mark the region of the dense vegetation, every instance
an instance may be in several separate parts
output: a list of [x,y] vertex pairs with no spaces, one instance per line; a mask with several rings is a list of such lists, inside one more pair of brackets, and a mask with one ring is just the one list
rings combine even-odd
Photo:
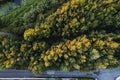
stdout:
[[[13,10],[9,13],[4,16],[0,16],[0,31],[9,32],[14,34],[16,36],[7,36],[1,35],[0,38],[0,65],[1,65],[0,69],[7,69],[11,68],[22,69],[27,69],[32,71],[36,73],[40,73],[46,70],[54,69],[55,70],[65,70],[63,71],[72,70],[76,70],[87,71],[105,68],[110,68],[119,67],[120,55],[120,8],[119,10],[120,4],[120,0],[102,0],[104,1],[98,0],[32,0],[28,2],[27,2],[23,5]],[[19,40],[18,37],[23,37]]]
[[[40,0],[42,1],[36,0],[28,0],[28,3],[25,5],[21,6],[21,7],[14,10],[10,13],[6,15],[1,18],[2,19],[2,23],[5,24],[7,25],[5,26],[4,24],[2,29],[1,27],[2,32],[3,31],[5,31],[14,33],[19,35],[23,35],[24,31],[29,28],[33,27],[38,24],[39,25],[43,20],[44,22],[45,17],[46,17],[50,14],[54,12],[57,8],[58,7],[64,2],[66,1],[56,0]],[[24,4],[25,4],[25,2],[21,2]],[[19,29],[20,28],[22,29]]]

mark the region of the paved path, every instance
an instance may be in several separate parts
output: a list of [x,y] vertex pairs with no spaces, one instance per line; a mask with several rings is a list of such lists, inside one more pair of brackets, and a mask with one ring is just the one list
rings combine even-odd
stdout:
[[4,32],[0,32],[0,35],[3,35],[14,36],[13,34]]
[[[117,69],[110,69],[112,70],[108,69],[104,69],[99,71],[99,74],[96,75],[99,77],[99,80],[120,80],[120,68],[115,68]],[[118,77],[119,77],[119,79],[115,79]]]
[[12,36],[19,40],[23,40],[23,37],[17,36],[13,34],[5,32],[0,32],[0,35],[6,35],[12,37]]

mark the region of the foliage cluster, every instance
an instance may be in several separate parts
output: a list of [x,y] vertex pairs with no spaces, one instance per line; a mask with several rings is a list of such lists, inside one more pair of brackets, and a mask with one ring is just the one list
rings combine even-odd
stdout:
[[[119,7],[120,1],[118,0],[102,0],[104,1],[98,0],[63,0],[65,1],[59,0],[31,0],[31,1],[27,3],[19,8],[17,8],[5,16],[0,17],[1,30],[10,32],[24,37],[22,40],[16,40],[16,38],[3,36],[1,34],[0,39],[0,65],[2,66],[0,69],[8,69],[12,68],[21,69],[27,69],[32,71],[36,73],[40,73],[46,70],[54,69],[55,70],[81,70],[85,71],[100,69],[105,68],[109,68],[118,67],[119,65],[120,57],[119,59],[120,53],[120,17],[120,11],[118,7]],[[4,23],[4,28],[3,26]]]
[[31,28],[25,31],[24,36],[25,39],[29,41],[31,41],[37,38],[38,39],[48,38],[53,37],[68,38],[76,36],[80,36],[81,34],[90,33],[92,31],[99,31],[103,30],[110,33],[111,32],[120,30],[119,26],[120,24],[120,20],[119,15],[120,17],[120,12],[116,10],[117,9],[113,6],[110,5],[113,5],[118,2],[115,1],[114,3],[114,1],[109,3],[104,3],[100,1],[96,1],[82,0],[84,1],[78,0],[72,0],[63,4],[63,6],[57,9],[56,12],[55,12],[47,17],[46,16],[45,22],[40,24],[40,26],[36,26],[35,28]]

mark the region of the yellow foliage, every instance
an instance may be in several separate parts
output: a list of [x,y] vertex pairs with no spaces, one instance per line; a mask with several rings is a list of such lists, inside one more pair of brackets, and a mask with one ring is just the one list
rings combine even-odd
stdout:
[[14,62],[15,61],[14,58],[11,58],[10,61],[11,66]]
[[27,44],[21,44],[20,51],[23,52],[26,50],[27,46]]
[[67,4],[69,3],[65,3],[62,8],[61,10],[61,14],[69,9],[69,6]]
[[31,40],[32,39],[31,36],[33,36],[35,34],[35,30],[33,29],[29,29],[25,31],[24,34],[24,39],[27,40]]
[[112,3],[114,1],[112,0],[104,0],[104,3]]
[[115,42],[111,42],[108,46],[112,48],[118,48],[119,44]]
[[56,55],[55,54],[55,53],[52,49],[50,52],[51,57],[52,56]]
[[85,22],[85,18],[83,17],[84,18],[80,19],[80,22],[83,23]]
[[0,51],[0,58],[4,57],[3,56],[3,55]]
[[86,37],[86,35],[82,36],[80,39],[80,41],[83,41],[83,43],[87,41],[88,41]]
[[82,58],[81,63],[85,63],[86,61],[87,60],[83,59]]
[[35,42],[33,45],[33,50],[37,50],[39,48],[38,43]]
[[81,55],[80,58],[82,59],[86,59],[86,56],[85,55]]
[[64,58],[67,59],[68,59],[69,56],[66,54],[64,54]]
[[47,56],[49,61],[50,60],[52,59],[52,56],[50,55]]
[[96,45],[102,48],[105,44],[106,43],[102,40],[97,40],[96,43]]
[[73,64],[73,66],[74,68],[79,70],[80,69],[80,65],[76,64]]
[[70,47],[69,49],[72,51],[75,51],[76,49],[75,45],[71,46]]
[[112,37],[108,37],[108,41],[112,41],[114,39]]
[[34,57],[33,56],[29,58],[31,59],[29,60],[34,61]]
[[17,61],[20,61],[20,58],[17,58]]
[[107,54],[106,50],[102,50],[102,54]]
[[98,50],[94,49],[91,51],[94,53],[98,53]]
[[100,56],[100,54],[98,50],[94,49],[93,48],[91,58],[94,59],[98,59]]
[[78,22],[77,18],[74,18],[71,22],[72,24],[76,24]]
[[85,0],[72,0],[71,2],[71,6],[72,5],[84,4],[85,2]]
[[15,52],[13,51],[12,50],[10,54],[11,56],[15,55]]
[[58,58],[58,56],[56,54],[54,57],[55,62]]
[[33,69],[33,71],[37,71],[38,67],[37,69],[37,66],[34,66]]
[[62,54],[63,52],[61,49],[61,47],[57,47],[59,48],[56,48],[56,53],[58,54]]
[[6,37],[2,42],[2,46],[4,46],[8,43],[8,39]]
[[96,38],[92,38],[92,41],[96,41]]
[[[101,55],[106,55],[108,59],[113,59],[112,55],[113,56],[112,54],[110,57],[108,50],[112,48],[116,48],[118,47],[118,43],[114,42],[110,39],[110,40],[107,39],[105,40],[97,38],[90,38],[90,39],[86,37],[86,35],[83,35],[85,36],[75,38],[76,39],[70,40],[66,40],[62,43],[58,43],[58,44],[53,46],[48,50],[45,52],[44,58],[42,55],[44,61],[47,63],[44,63],[46,66],[47,67],[55,61],[56,63],[62,60],[63,58],[65,62],[64,65],[71,65],[68,63],[70,63],[75,65],[72,66],[76,69],[80,69],[80,65],[77,64],[83,64],[88,61],[88,58],[86,57],[90,57],[89,59],[90,61],[94,60],[98,60],[101,59]],[[97,69],[106,68],[109,64],[110,63],[103,64],[100,62],[98,62],[98,64],[95,63]],[[80,63],[73,64],[76,62],[76,60],[78,61],[79,59],[79,62]],[[71,59],[74,57],[76,59]],[[91,55],[87,55],[87,53],[89,54]]]
[[83,45],[86,45],[84,46],[88,48],[92,45],[90,44],[92,43],[88,42]]
[[51,64],[49,62],[45,62],[45,67],[47,67]]
[[97,5],[94,1],[94,4],[92,8],[95,9],[97,8]]
[[119,46],[119,44],[115,42],[111,41],[112,42],[107,42],[106,45],[111,48],[118,48]]
[[80,4],[84,4],[86,0],[79,0]]
[[48,61],[48,57],[46,55],[44,58],[44,61]]
[[113,59],[113,55],[108,55],[108,57],[107,55],[108,59]]
[[58,54],[60,58],[61,56],[62,58],[62,54]]
[[34,61],[33,64],[36,65],[37,63],[37,61]]
[[12,58],[11,57],[11,55],[8,55],[11,53],[7,53],[5,54],[8,59]]
[[4,62],[4,64],[6,68],[10,68],[14,62],[14,59],[12,58]]
[[107,68],[107,65],[101,62],[96,62],[95,65],[96,69],[103,69]]
[[78,18],[73,18],[70,22],[69,24],[70,28],[77,28],[80,24],[78,20],[76,19]]
[[44,53],[43,55],[42,53],[40,58],[43,59],[45,57]]

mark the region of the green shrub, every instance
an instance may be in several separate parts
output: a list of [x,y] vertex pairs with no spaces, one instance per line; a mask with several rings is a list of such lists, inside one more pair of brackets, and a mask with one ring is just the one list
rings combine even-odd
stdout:
[[[29,1],[25,4],[27,5],[22,5],[22,6],[15,9],[8,14],[4,16],[1,17],[1,18],[3,22],[3,24],[7,24],[7,27],[2,28],[5,30],[3,31],[11,32],[16,34],[21,35],[23,34],[25,30],[32,27],[33,28],[36,24],[37,23],[35,22],[40,23],[46,19],[41,18],[43,19],[39,18],[39,16],[42,16],[38,14],[43,14],[44,17],[46,17],[57,9],[57,7],[61,5],[61,4],[65,2],[66,1],[56,0],[40,0],[42,1],[36,0],[29,0],[31,1],[27,0]],[[5,28],[10,27],[8,28],[13,29],[13,28],[15,29],[10,31]],[[16,29],[22,29],[22,31],[20,32],[17,31],[16,33]]]

